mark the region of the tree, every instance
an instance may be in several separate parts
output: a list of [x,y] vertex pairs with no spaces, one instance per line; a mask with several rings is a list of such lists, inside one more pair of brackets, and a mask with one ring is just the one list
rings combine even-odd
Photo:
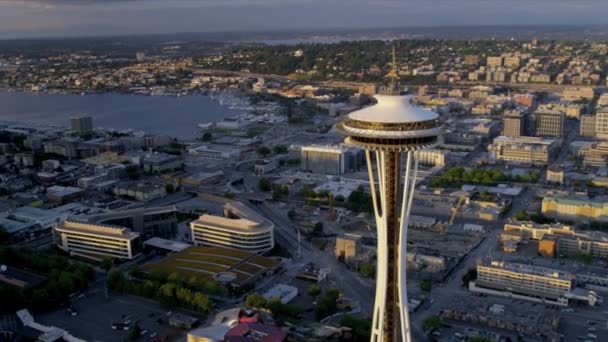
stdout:
[[369,341],[371,336],[371,328],[372,322],[368,319],[354,317],[356,316],[346,314],[341,317],[340,321],[340,325],[351,328],[353,333],[355,336],[355,341]]
[[263,191],[267,192],[272,190],[272,182],[267,178],[261,178],[258,182],[258,188],[262,191]]
[[295,219],[297,215],[296,211],[292,208],[290,208],[287,213],[287,215],[290,220],[294,220]]
[[367,278],[371,278],[374,276],[375,272],[374,267],[370,261],[366,261],[361,264],[359,272],[365,277]]
[[0,245],[9,244],[10,242],[10,235],[4,226],[0,226]]
[[166,193],[171,194],[175,192],[175,189],[174,185],[169,183],[170,184],[166,184],[165,187]]
[[133,326],[130,328],[128,336],[129,338],[129,340],[133,341],[137,339],[141,334],[141,328],[138,323],[139,322],[135,322]]
[[212,139],[212,133],[210,132],[206,132],[201,136],[201,140],[204,141],[211,141]]
[[247,307],[256,308],[261,308],[265,307],[266,303],[266,299],[260,294],[256,292],[247,296],[246,301],[246,305]]
[[323,223],[320,221],[314,225],[314,228],[313,233],[316,235],[322,235],[323,233]]
[[426,293],[430,293],[432,288],[432,283],[431,281],[427,279],[423,279],[422,281],[421,279],[420,286],[421,290]]
[[308,288],[307,291],[310,296],[315,297],[316,297],[321,294],[321,288],[319,285],[315,284],[311,284]]
[[107,272],[111,269],[113,265],[113,260],[110,258],[106,257],[104,258],[103,258],[101,262],[100,267]]
[[433,315],[428,317],[423,321],[423,330],[428,334],[429,334],[438,329],[441,327],[441,318],[435,315]]
[[265,157],[269,155],[270,155],[271,151],[268,147],[264,146],[260,146],[257,150],[257,152],[260,156]]
[[283,145],[277,145],[273,147],[273,150],[274,154],[285,154],[289,151],[288,150],[287,146]]
[[212,305],[212,303],[210,299],[202,293],[200,292],[196,292],[193,297],[192,300],[192,304],[196,309],[198,311],[203,313],[207,313],[211,311]]

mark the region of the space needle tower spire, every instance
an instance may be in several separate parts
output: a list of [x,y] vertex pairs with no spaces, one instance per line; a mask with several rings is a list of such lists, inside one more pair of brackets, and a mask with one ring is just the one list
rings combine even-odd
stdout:
[[374,212],[377,229],[377,266],[375,302],[373,316],[371,342],[382,342],[411,341],[407,301],[406,278],[406,262],[407,230],[418,165],[416,151],[434,146],[442,130],[438,114],[416,106],[412,104],[412,96],[403,95],[399,89],[395,50],[393,46],[392,69],[388,75],[390,79],[388,86],[381,89],[375,97],[377,104],[351,113],[338,125],[338,129],[345,137],[345,142],[359,147],[365,150]]

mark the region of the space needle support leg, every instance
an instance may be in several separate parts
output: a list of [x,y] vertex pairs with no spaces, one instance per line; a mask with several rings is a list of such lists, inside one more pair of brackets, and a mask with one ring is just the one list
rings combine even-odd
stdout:
[[[387,280],[386,267],[388,260],[387,250],[378,248],[377,259],[378,265],[376,279],[376,286],[371,337],[371,342],[384,342],[384,334],[383,334],[386,291],[385,285]],[[379,246],[387,243],[386,228],[385,218],[383,216],[384,210],[381,198],[383,193],[382,171],[381,162],[383,158],[378,151],[375,156],[378,175],[379,196],[376,190],[376,184],[371,156],[372,152],[368,150],[365,151],[367,161],[369,180],[374,212],[376,220],[378,245]]]
[[403,194],[400,213],[399,253],[398,286],[399,297],[398,295],[400,325],[402,338],[402,341],[407,342],[411,341],[409,318],[407,295],[406,270],[407,272],[407,233],[409,220],[409,216],[414,192],[418,162],[413,151],[408,151],[405,166],[405,174],[403,188]]

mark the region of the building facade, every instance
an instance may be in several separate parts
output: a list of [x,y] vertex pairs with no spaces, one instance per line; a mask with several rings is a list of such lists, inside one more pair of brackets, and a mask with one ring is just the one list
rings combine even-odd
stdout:
[[512,111],[506,112],[503,116],[503,131],[501,135],[511,137],[518,137],[526,135],[526,123],[528,120],[528,116],[526,112],[520,111]]
[[77,221],[67,220],[57,224],[54,228],[54,240],[56,245],[61,249],[72,254],[87,258],[99,260],[106,258],[119,259],[131,259],[138,255],[142,249],[139,234],[131,231],[125,227],[107,225],[91,224]]
[[592,114],[584,114],[580,116],[580,120],[579,135],[582,137],[591,138],[595,137],[596,133],[596,116]]
[[597,138],[602,139],[608,139],[608,107],[602,107],[597,110],[595,124],[595,134]]
[[507,292],[528,297],[538,298],[542,300],[550,300],[558,303],[567,305],[568,301],[565,296],[572,289],[575,276],[572,274],[551,269],[541,267],[502,261],[486,261],[477,266],[477,278],[475,282],[475,287],[489,289],[502,292]]
[[74,116],[70,117],[70,127],[73,132],[80,133],[84,133],[89,132],[93,130],[93,121],[91,116],[89,115],[76,115],[78,116]]
[[534,136],[543,137],[562,137],[564,134],[564,129],[565,113],[559,110],[546,110],[540,111],[536,110],[530,117],[530,129]]
[[545,197],[542,202],[541,212],[545,215],[556,219],[575,220],[585,219],[593,221],[608,222],[608,201],[601,198],[589,199],[591,198],[577,198],[555,197]]
[[190,223],[191,235],[194,244],[215,247],[222,247],[260,253],[266,252],[270,250],[274,247],[274,224],[251,209],[239,202],[230,202],[224,206],[224,217],[209,215],[202,215],[196,220]]
[[446,157],[449,152],[444,150],[436,149],[424,149],[426,150],[421,150],[416,153],[418,160],[421,165],[432,166],[442,166],[446,165]]
[[363,163],[363,159],[362,154],[359,150],[342,146],[320,146],[315,145],[311,146],[303,146],[301,149],[301,170],[309,172],[322,174],[339,175],[359,169]]
[[492,144],[488,146],[491,161],[499,161],[545,165],[550,162],[555,152],[556,146],[555,140],[535,137],[522,137],[516,138],[510,137],[500,136],[495,138]]

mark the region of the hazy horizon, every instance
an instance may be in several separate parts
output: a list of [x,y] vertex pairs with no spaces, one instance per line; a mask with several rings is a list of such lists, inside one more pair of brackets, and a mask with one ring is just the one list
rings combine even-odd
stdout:
[[169,2],[162,0],[0,0],[0,38],[17,38],[154,34],[192,32],[284,31],[413,27],[478,26],[608,25],[605,14],[608,10],[608,0],[514,0],[508,1],[486,0],[373,0],[174,0]]

